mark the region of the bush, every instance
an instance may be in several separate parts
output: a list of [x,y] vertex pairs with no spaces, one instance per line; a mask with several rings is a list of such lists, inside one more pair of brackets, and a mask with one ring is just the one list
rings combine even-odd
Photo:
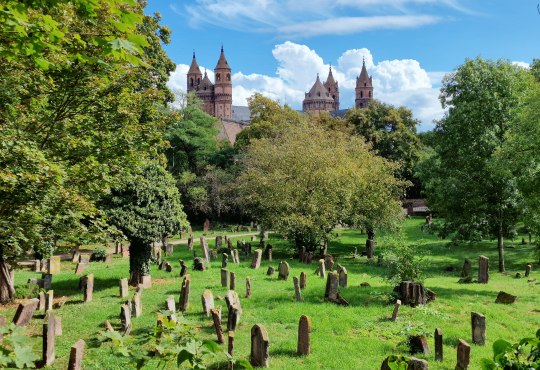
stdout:
[[96,248],[92,254],[91,256],[91,260],[94,261],[104,261],[106,257],[106,250],[103,248]]
[[523,338],[519,343],[513,344],[501,339],[498,340],[493,343],[493,360],[489,359],[482,359],[481,365],[483,370],[493,370],[497,369],[514,370],[536,370],[540,369],[540,328],[536,333],[536,337],[532,338]]
[[33,283],[28,283],[24,285],[19,285],[15,286],[15,298],[18,299],[25,299],[34,298],[38,296],[40,289],[40,288],[37,284]]
[[423,257],[418,257],[418,250],[413,247],[415,246],[408,246],[401,242],[399,242],[389,247],[389,250],[384,252],[384,263],[388,269],[385,279],[396,286],[402,281],[407,281],[422,282],[424,277],[423,272],[425,265],[425,261]]

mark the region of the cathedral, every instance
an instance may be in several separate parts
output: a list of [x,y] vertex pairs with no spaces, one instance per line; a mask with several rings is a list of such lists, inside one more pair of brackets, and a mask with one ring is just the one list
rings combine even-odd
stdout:
[[[318,114],[322,112],[339,112],[339,87],[338,82],[333,78],[332,69],[330,66],[328,77],[324,83],[321,82],[318,74],[315,82],[309,92],[305,94],[305,98],[303,101],[303,111],[314,114]],[[368,75],[365,65],[365,61],[363,61],[361,72],[356,80],[355,97],[355,108],[365,108],[373,98],[373,90],[372,77]]]

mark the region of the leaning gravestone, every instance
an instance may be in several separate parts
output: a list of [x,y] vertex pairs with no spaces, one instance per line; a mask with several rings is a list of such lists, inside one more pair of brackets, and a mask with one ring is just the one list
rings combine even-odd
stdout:
[[326,288],[325,294],[325,298],[331,301],[336,301],[338,296],[339,277],[336,271],[332,272],[328,273]]
[[478,260],[478,283],[488,283],[489,279],[489,258],[488,258],[484,256],[480,256]]
[[212,293],[209,289],[205,289],[203,293],[201,299],[203,308],[203,312],[205,312],[206,316],[210,316],[211,312],[211,311],[214,307],[214,298]]
[[228,287],[229,283],[229,274],[227,269],[223,268],[221,270],[221,283],[222,287]]
[[273,266],[269,266],[267,270],[267,273],[265,273],[269,276],[272,276],[275,272],[275,270]]
[[13,319],[13,323],[17,326],[26,326],[33,316],[36,310],[39,303],[38,299],[34,298],[34,299],[29,300],[24,303],[20,303],[15,314]]
[[200,243],[202,252],[202,256],[205,261],[210,262],[210,254],[207,243],[206,238],[203,236],[200,237]]
[[461,339],[460,339],[458,343],[457,350],[457,363],[455,369],[458,370],[467,370],[469,369],[470,357],[470,345],[465,341]]
[[346,268],[340,265],[337,266],[339,266],[337,271],[339,275],[339,286],[342,287],[346,288],[348,284],[348,277]]
[[216,308],[218,309],[211,309],[210,312],[212,316],[214,325],[214,329],[216,333],[218,343],[220,344],[224,343],[224,339],[223,332],[221,325],[221,307]]
[[43,346],[42,361],[44,366],[51,366],[55,359],[55,332],[56,334],[55,325],[56,321],[54,319],[54,315],[49,314],[45,321],[43,325]]
[[166,301],[166,307],[167,311],[169,311],[172,313],[168,316],[169,320],[170,320],[176,323],[177,321],[176,310],[176,306],[174,296],[170,295],[169,295]]
[[218,251],[222,246],[223,242],[223,237],[221,236],[216,236],[215,239],[215,246]]
[[331,255],[325,255],[324,257],[324,261],[325,269],[330,271],[333,269],[334,261],[333,256]]
[[238,324],[240,320],[241,310],[239,303],[233,303],[229,308],[228,313],[227,330],[230,331],[235,331]]
[[397,299],[395,304],[391,319],[391,321],[396,321],[398,316],[399,309],[401,305],[401,300]]
[[179,301],[179,310],[182,312],[186,312],[188,308],[189,304],[190,279],[190,275],[188,274],[186,275],[185,275],[182,283]]
[[268,334],[265,328],[261,325],[254,325],[251,330],[251,345],[250,362],[252,366],[257,367],[263,367],[265,368],[269,366],[269,341]]
[[311,321],[308,316],[302,315],[299,320],[298,333],[297,354],[302,355],[310,355],[310,343],[311,325]]
[[193,250],[194,238],[195,237],[191,236],[188,239],[188,250],[191,251]]
[[300,288],[301,289],[305,289],[306,287],[306,283],[307,277],[305,272],[301,272],[300,277],[300,282],[299,280]]
[[81,370],[82,368],[82,362],[84,351],[85,346],[85,342],[83,339],[79,339],[71,348],[69,362],[68,366],[68,370]]
[[299,280],[297,277],[293,277],[293,281],[295,292],[295,297],[296,301],[302,301],[301,289],[300,288]]
[[241,306],[238,294],[234,290],[230,290],[226,293],[225,297],[225,301],[228,309],[229,310],[234,306],[241,310]]
[[290,270],[289,265],[286,261],[282,261],[279,265],[279,270],[278,279],[283,280],[288,280],[289,272]]
[[246,277],[246,298],[250,298],[251,296],[251,285],[250,278],[248,277]]
[[430,353],[429,345],[428,345],[426,336],[424,335],[414,335],[409,337],[409,346],[410,352],[411,354],[420,353],[426,355]]
[[129,289],[128,284],[128,279],[126,278],[124,278],[119,280],[120,293],[120,297],[123,298],[128,296]]
[[317,275],[321,277],[322,278],[324,278],[326,274],[325,267],[324,259],[319,259],[318,267],[317,271]]
[[497,296],[495,303],[505,304],[509,304],[513,303],[517,300],[517,296],[512,295],[503,291],[500,291]]
[[230,272],[230,285],[229,289],[231,290],[235,290],[235,274],[234,272]]
[[437,328],[436,327],[434,334],[434,338],[435,356],[435,360],[438,361],[442,362],[443,360],[443,337],[441,329]]
[[227,268],[228,260],[228,255],[225,253],[223,253],[222,256],[222,268]]
[[132,301],[131,302],[131,314],[136,317],[140,317],[142,314],[142,304],[141,300],[142,292],[136,292],[133,297]]
[[475,312],[471,312],[471,320],[472,338],[472,342],[476,344],[483,345],[485,344],[486,334],[486,323],[485,316],[481,314]]
[[205,271],[206,268],[204,259],[199,257],[196,257],[194,260],[193,265],[193,269],[196,271]]
[[182,277],[186,274],[187,270],[187,266],[184,261],[185,260],[179,260],[180,265],[181,267],[179,276]]
[[250,267],[254,269],[258,269],[259,268],[261,263],[262,251],[261,249],[257,249],[256,251],[255,249],[255,253],[253,256],[252,262]]
[[121,306],[120,320],[121,320],[122,331],[124,335],[129,335],[131,331],[132,326],[131,321],[131,311],[130,307],[126,304],[125,304]]

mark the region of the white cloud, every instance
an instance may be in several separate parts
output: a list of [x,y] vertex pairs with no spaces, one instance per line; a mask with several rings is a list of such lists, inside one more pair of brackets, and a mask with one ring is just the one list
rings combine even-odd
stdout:
[[519,66],[526,69],[530,69],[530,64],[526,62],[520,61],[513,61],[512,64],[518,66]]
[[[334,78],[338,81],[340,88],[340,109],[346,109],[354,106],[354,90],[357,77],[361,71],[363,60],[373,79],[375,99],[398,106],[404,106],[412,110],[414,116],[421,121],[420,130],[424,131],[433,128],[432,120],[441,118],[443,114],[438,98],[440,81],[445,72],[428,72],[423,69],[418,61],[412,59],[376,61],[368,48],[346,50],[337,60],[337,64],[332,66]],[[247,105],[246,99],[257,92],[282,103],[286,103],[296,109],[301,109],[305,92],[309,91],[319,72],[322,82],[326,79],[330,67],[315,51],[307,46],[287,41],[274,47],[273,55],[277,62],[276,76],[269,76],[261,74],[245,74],[241,72],[234,73],[232,77],[233,87],[233,105]],[[171,74],[168,86],[174,89],[185,91],[186,83],[186,75],[189,65],[179,64],[175,72]],[[213,82],[213,73],[209,70],[209,77]]]

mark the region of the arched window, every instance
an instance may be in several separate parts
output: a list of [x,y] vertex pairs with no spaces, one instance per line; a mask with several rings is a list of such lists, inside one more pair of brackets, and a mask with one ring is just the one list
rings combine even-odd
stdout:
[[200,78],[197,79],[197,84],[200,84]]
[[194,86],[194,82],[193,78],[190,78],[190,86],[193,87]]
[[363,98],[363,91],[360,92],[360,97]]
[[364,87],[368,86],[366,85],[368,84],[364,83]]
[[317,94],[320,98],[320,92],[319,92]]
[[217,74],[216,75],[216,81],[220,82],[219,81],[221,80],[220,76],[221,77],[219,73]]
[[227,74],[226,79],[227,81],[231,81],[231,77],[230,74]]
[[372,93],[370,90],[369,92],[369,96],[371,99],[372,95]]

